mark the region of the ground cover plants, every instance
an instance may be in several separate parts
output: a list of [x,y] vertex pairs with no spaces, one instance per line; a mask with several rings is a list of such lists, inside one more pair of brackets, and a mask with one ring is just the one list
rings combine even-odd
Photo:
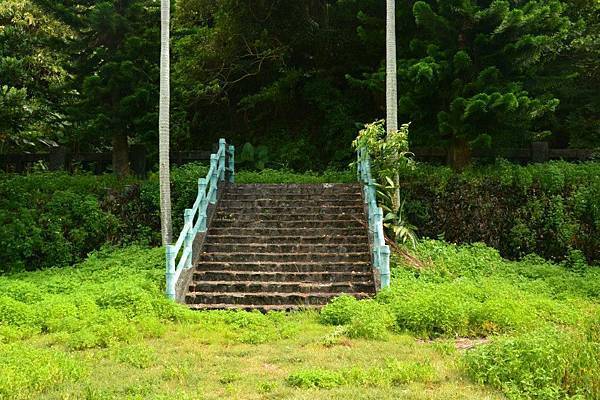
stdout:
[[165,398],[173,396],[186,399],[253,398],[494,399],[600,399],[599,381],[600,271],[592,266],[577,270],[532,256],[518,262],[501,259],[496,250],[481,244],[459,246],[427,240],[420,242],[413,254],[422,262],[417,266],[407,265],[400,256],[394,260],[392,287],[379,293],[375,299],[359,301],[347,296],[340,297],[318,313],[309,311],[293,313],[194,312],[166,300],[163,295],[163,250],[133,246],[94,252],[87,260],[74,266],[0,276],[0,398],[14,399],[71,397],[93,399],[128,398]]

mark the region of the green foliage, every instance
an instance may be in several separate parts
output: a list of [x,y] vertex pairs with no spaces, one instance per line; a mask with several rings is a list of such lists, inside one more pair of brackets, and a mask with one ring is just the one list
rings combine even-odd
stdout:
[[[83,174],[70,175],[58,172],[41,172],[27,175],[4,174],[0,176],[0,239],[4,245],[0,251],[0,272],[29,270],[68,265],[83,259],[88,253],[106,244],[127,244],[131,243],[156,244],[160,242],[159,195],[158,175],[154,174],[144,181],[133,178],[119,180],[111,175],[95,176]],[[172,169],[171,177],[172,205],[174,231],[178,233],[183,224],[183,212],[193,204],[197,196],[198,178],[206,176],[208,169],[204,164],[187,164]],[[240,183],[321,183],[334,182],[347,183],[355,181],[355,174],[351,171],[326,170],[322,173],[311,172],[299,173],[287,170],[274,170],[267,169],[260,171],[239,171],[235,179]]]
[[[454,146],[489,147],[493,144],[506,146],[538,139],[547,134],[543,117],[553,115],[559,101],[549,88],[532,87],[532,83],[546,75],[544,68],[555,59],[557,51],[565,42],[570,23],[565,13],[565,3],[559,0],[544,0],[515,3],[506,1],[467,3],[454,2],[450,4],[431,1],[398,2],[398,72],[399,118],[411,121],[411,141],[420,144]],[[366,79],[378,82],[383,87],[382,74],[375,73]]]
[[409,133],[409,124],[403,124],[398,131],[386,135],[384,125],[385,121],[381,120],[370,124],[366,124],[364,129],[360,130],[358,136],[353,142],[354,149],[366,148],[371,158],[371,165],[373,177],[382,183],[386,178],[391,178],[400,171],[405,170],[411,170],[414,166],[409,149],[408,137]]
[[263,170],[267,164],[269,160],[268,150],[266,146],[260,146],[256,147],[256,148],[249,143],[243,145],[240,153],[236,160],[240,167],[247,169]]
[[[97,2],[83,2],[34,0],[45,12],[75,31],[67,43],[54,43],[54,50],[66,55],[69,61],[64,63],[71,75],[64,90],[69,90],[75,94],[75,105],[68,109],[71,125],[68,134],[74,136],[83,147],[91,151],[109,146],[115,151],[127,154],[128,138],[149,143],[156,140],[158,84],[159,66],[157,62],[160,47],[159,30],[160,6],[151,1],[139,0],[123,2],[112,0]],[[125,165],[112,165],[116,172],[122,172],[121,168],[129,168]],[[179,126],[173,112],[173,131]]]
[[542,399],[562,399],[571,398],[600,399],[600,343],[587,340],[574,334],[552,328],[534,331],[515,337],[504,337],[495,339],[492,343],[474,349],[466,353],[465,364],[469,375],[479,382],[491,385],[501,389],[511,398]]
[[[135,247],[122,250],[98,252],[94,254],[81,264],[73,267],[12,275],[0,278],[0,289],[3,294],[0,298],[0,325],[23,331],[21,337],[39,333],[47,333],[57,342],[76,350],[108,347],[118,343],[128,343],[144,337],[159,337],[165,330],[160,326],[170,321],[176,321],[187,318],[186,310],[165,299],[162,293],[163,267],[163,249],[147,250]],[[1,330],[0,334],[8,336],[3,341],[13,341],[14,330]]]
[[451,242],[483,242],[500,250],[502,255],[513,259],[535,253],[547,258],[557,260],[574,257],[582,252],[588,262],[594,263],[600,259],[600,215],[598,198],[600,198],[600,166],[594,162],[575,164],[560,161],[524,166],[520,166],[500,161],[490,166],[469,168],[460,174],[453,174],[449,169],[424,165],[412,171],[401,172],[401,191],[406,197],[404,209],[409,220],[419,227],[422,235],[428,237],[442,237]]
[[320,316],[321,323],[336,325],[343,325],[348,323],[351,321],[358,303],[358,301],[355,297],[348,295],[341,295],[334,299],[321,309]]
[[[590,301],[597,301],[600,291],[599,270],[586,266],[582,271],[573,271],[567,267],[555,265],[533,257],[516,263],[503,260],[496,251],[482,245],[462,246],[453,246],[434,241],[424,241],[417,245],[417,258],[432,264],[416,270],[409,268],[394,268],[392,286],[377,295],[378,306],[370,301],[358,301],[348,296],[340,296],[322,309],[320,318],[323,323],[345,325],[346,334],[352,337],[385,338],[385,331],[390,328],[400,331],[406,331],[424,338],[468,336],[475,337],[515,332],[521,332],[538,327],[543,323],[576,326],[585,324],[585,314],[597,309],[590,305]],[[394,322],[388,320],[390,314]]]
[[320,315],[320,319],[323,323],[337,325],[346,325],[344,332],[349,338],[359,338],[381,340],[387,339],[388,329],[393,325],[393,320],[388,310],[372,300],[360,302],[353,297],[348,295],[343,295],[336,298],[322,309]]
[[316,388],[317,389],[330,389],[341,386],[350,385],[371,387],[388,386],[397,386],[415,382],[430,382],[435,376],[435,371],[431,365],[427,363],[421,363],[401,361],[393,359],[387,359],[384,367],[379,367],[363,368],[357,367],[339,370],[311,369],[298,371],[289,375],[286,381],[291,386],[306,389]]
[[250,4],[229,0],[216,2],[211,0],[184,0],[178,2],[174,10],[173,72],[174,91],[185,108],[191,132],[199,132],[182,142],[183,146],[195,146],[199,138],[210,143],[223,134],[237,144],[252,143],[254,158],[247,144],[237,152],[243,156],[240,160],[251,168],[261,169],[265,161],[269,167],[285,167],[304,170],[324,170],[329,164],[343,168],[353,155],[350,146],[356,130],[356,121],[373,119],[377,112],[378,102],[348,82],[345,75],[361,73],[364,69],[376,68],[383,45],[369,46],[360,42],[356,36],[356,30],[360,23],[356,16],[360,12],[374,13],[381,9],[376,2],[282,3],[272,0]]
[[23,399],[28,399],[37,394],[62,383],[76,381],[88,373],[66,353],[60,351],[47,349],[38,349],[20,344],[0,345],[0,398]]
[[402,200],[397,207],[394,207],[394,197],[398,187],[391,178],[386,177],[386,184],[377,184],[378,203],[384,212],[383,222],[384,226],[395,241],[400,244],[411,244],[413,248],[416,246],[417,235],[416,234],[417,228],[408,221],[404,210],[405,200]]
[[[320,321],[341,326],[322,342],[326,347],[338,344],[340,335],[373,339],[385,338],[386,331],[408,332],[421,338],[492,337],[492,343],[479,345],[465,356],[464,367],[471,377],[477,381],[497,387],[511,398],[554,399],[572,397],[598,399],[599,328],[600,324],[600,270],[586,266],[575,270],[567,264],[557,265],[534,256],[515,262],[502,259],[497,251],[482,244],[457,246],[438,241],[427,240],[418,243],[414,257],[424,263],[419,266],[396,264],[392,270],[392,286],[380,292],[374,300],[356,300],[348,296],[340,296],[321,310]],[[287,383],[300,387],[330,388],[348,384],[346,371],[311,370],[292,374]],[[411,381],[411,377],[403,377],[402,369],[392,368],[399,382]],[[454,344],[443,341],[442,354],[453,354]],[[371,376],[376,377],[379,372],[371,371]],[[386,377],[381,382],[390,382]]]
[[146,346],[140,345],[129,345],[125,346],[121,346],[116,348],[113,354],[117,361],[142,369],[148,368],[156,364],[157,360],[157,355],[150,349]]
[[414,246],[416,240],[415,227],[408,222],[404,213],[404,201],[401,201],[398,186],[395,182],[400,170],[410,170],[414,168],[414,162],[408,146],[408,132],[409,124],[402,125],[400,129],[387,135],[384,128],[384,120],[370,124],[366,124],[352,144],[355,149],[365,149],[370,157],[371,173],[376,182],[377,188],[378,202],[384,211],[384,226],[395,241],[402,244],[410,243]]
[[34,150],[45,147],[53,140],[61,139],[64,128],[65,118],[61,111],[68,96],[62,93],[62,85],[69,79],[64,65],[66,57],[62,52],[53,52],[51,45],[64,46],[72,32],[64,25],[28,0],[3,0],[0,6],[0,153],[17,150]]

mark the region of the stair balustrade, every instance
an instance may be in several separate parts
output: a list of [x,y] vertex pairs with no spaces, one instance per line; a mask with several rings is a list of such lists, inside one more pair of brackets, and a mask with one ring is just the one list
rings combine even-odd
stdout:
[[357,154],[357,169],[358,179],[363,185],[364,200],[368,210],[368,214],[369,236],[371,240],[371,245],[373,265],[377,270],[380,276],[380,281],[381,289],[390,286],[390,247],[386,245],[383,227],[383,209],[377,205],[375,182],[371,173],[371,160],[367,149],[363,147],[358,149]]
[[235,149],[233,145],[228,146],[225,139],[220,139],[217,153],[211,155],[210,166],[207,176],[198,180],[198,193],[195,201],[191,209],[186,209],[184,213],[184,226],[175,244],[166,246],[166,295],[172,299],[176,299],[176,285],[182,271],[192,268],[193,262],[193,244],[197,234],[207,230],[207,212],[209,205],[215,205],[218,198],[219,183],[227,179],[230,183],[234,183],[235,171],[234,165]]

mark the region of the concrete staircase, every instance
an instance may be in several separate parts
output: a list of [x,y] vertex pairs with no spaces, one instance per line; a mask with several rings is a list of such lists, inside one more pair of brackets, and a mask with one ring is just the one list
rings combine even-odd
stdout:
[[336,296],[345,293],[361,298],[375,294],[375,284],[370,255],[367,223],[359,184],[281,185],[252,185],[228,185],[224,191],[209,229],[186,298],[186,303],[193,309],[257,309],[262,311],[320,307]]

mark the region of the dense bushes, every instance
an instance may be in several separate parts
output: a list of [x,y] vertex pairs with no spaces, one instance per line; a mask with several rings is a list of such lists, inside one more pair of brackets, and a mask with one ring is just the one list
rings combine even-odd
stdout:
[[163,279],[163,254],[160,248],[150,250],[134,247],[118,251],[107,251],[94,254],[83,263],[74,267],[16,274],[0,278],[0,343],[9,343],[41,333],[49,334],[53,341],[75,350],[100,347],[108,347],[115,343],[136,341],[141,338],[160,336],[165,329],[164,322],[184,319],[187,311],[164,298],[160,283]]
[[321,316],[322,322],[335,325],[344,325],[346,333],[354,337],[385,338],[384,332],[390,327],[397,331],[406,331],[426,339],[441,337],[477,337],[503,333],[522,332],[538,327],[542,324],[574,326],[583,326],[589,313],[598,312],[598,308],[592,304],[600,299],[600,270],[593,267],[581,272],[570,272],[565,266],[561,266],[533,257],[517,262],[504,261],[495,250],[480,244],[461,246],[448,245],[438,241],[424,241],[417,246],[418,257],[429,263],[420,269],[398,267],[393,270],[393,283],[391,287],[379,293],[377,297],[378,304],[372,301],[359,301],[349,296],[341,296],[322,309]]
[[481,383],[489,384],[503,390],[511,398],[556,399],[570,398],[593,399],[600,399],[600,342],[589,341],[575,334],[562,331],[555,328],[548,328],[514,337],[503,337],[495,339],[491,344],[471,350],[466,354],[465,363],[469,375]]
[[[112,176],[70,175],[63,173],[36,173],[28,175],[1,175],[0,180],[0,241],[3,245],[0,251],[0,273],[9,271],[32,270],[49,267],[69,265],[82,259],[91,251],[99,248],[104,244],[143,243],[160,244],[159,196],[158,177],[154,175],[143,181],[134,179],[118,180]],[[204,165],[189,164],[172,170],[172,191],[174,231],[179,232],[183,222],[183,210],[193,205],[197,192],[197,180],[208,172]],[[240,171],[236,177],[239,183],[290,183],[349,182],[354,180],[354,175],[350,172],[327,171],[322,174],[309,173],[297,174],[287,171],[264,170],[260,172]]]
[[[592,399],[599,399],[600,343],[598,333],[600,325],[600,268],[588,267],[573,271],[565,261],[562,266],[531,255],[520,261],[509,261],[502,259],[496,250],[481,244],[457,246],[438,241],[429,240],[418,243],[415,256],[424,263],[418,267],[405,265],[396,259],[391,287],[380,292],[374,300],[359,301],[349,296],[341,296],[323,308],[320,317],[322,322],[342,326],[342,333],[348,336],[385,340],[385,331],[407,332],[424,339],[467,337],[491,337],[492,341],[469,351],[464,361],[465,370],[476,380],[499,388],[512,398],[541,399],[558,399],[574,395]],[[361,329],[352,328],[357,324]]]
[[420,235],[434,238],[441,237],[448,241],[466,243],[483,242],[500,250],[502,255],[511,258],[517,258],[532,253],[551,259],[571,259],[576,265],[582,254],[593,263],[600,261],[600,163],[593,162],[578,164],[559,162],[521,166],[499,161],[494,165],[469,169],[460,174],[454,174],[447,168],[422,165],[414,171],[404,172],[402,178],[402,192],[406,199],[405,210],[410,221],[418,227]]

